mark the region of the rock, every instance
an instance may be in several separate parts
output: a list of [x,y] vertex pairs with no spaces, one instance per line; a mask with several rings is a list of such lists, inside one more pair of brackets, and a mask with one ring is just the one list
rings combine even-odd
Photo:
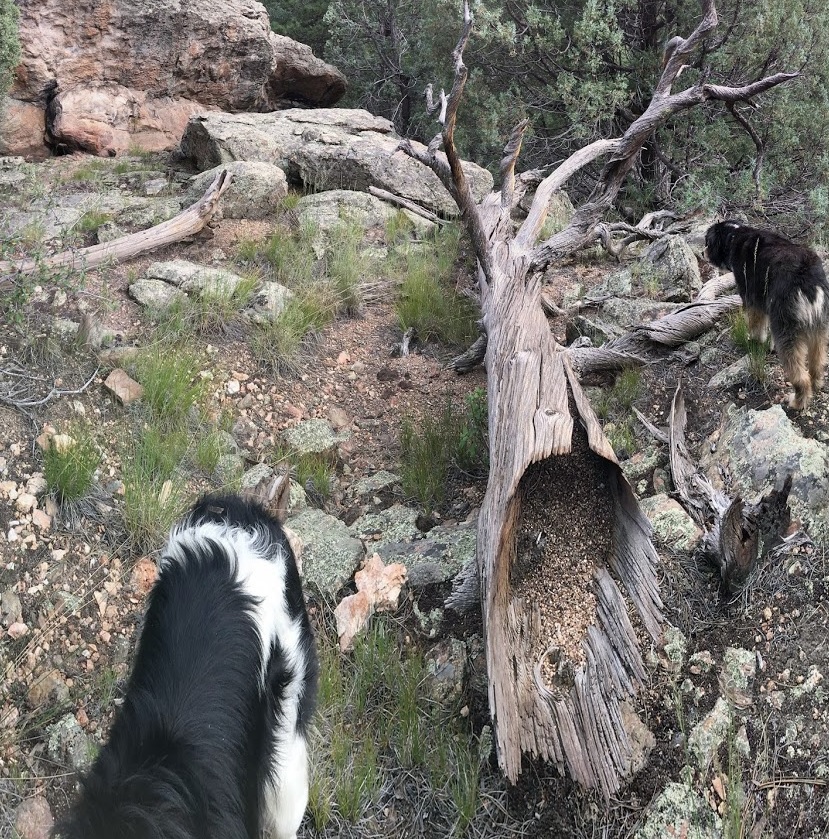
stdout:
[[46,728],[48,755],[55,763],[77,773],[82,773],[89,769],[94,759],[96,748],[94,744],[82,729],[73,714],[67,714],[57,722]]
[[0,594],[0,624],[7,628],[13,624],[22,622],[22,605],[18,594],[12,589],[7,589]]
[[398,504],[381,511],[368,513],[357,519],[349,528],[352,535],[370,543],[372,550],[379,550],[388,543],[413,540],[421,534],[416,522],[419,517],[418,511]]
[[327,417],[332,427],[335,431],[339,431],[351,425],[351,421],[349,415],[341,408],[331,405],[327,411]]
[[750,368],[750,357],[745,355],[723,369],[717,372],[710,380],[708,384],[708,388],[713,390],[724,389],[744,384],[753,380],[754,377]]
[[634,839],[666,839],[666,837],[682,837],[682,839],[722,839],[722,821],[705,800],[688,785],[672,782],[649,804],[649,811],[644,824],[634,835]]
[[647,764],[648,757],[653,750],[656,744],[655,736],[642,721],[630,703],[626,701],[620,704],[620,714],[623,727],[628,737],[631,749],[629,768],[629,775],[633,776],[642,770]]
[[222,196],[220,207],[222,217],[229,219],[262,219],[275,214],[288,191],[286,176],[282,169],[270,163],[240,160],[226,163],[196,175],[192,179],[186,191],[181,197],[181,207],[188,207],[200,199],[217,175],[225,168],[232,176],[231,184]]
[[627,480],[634,486],[641,480],[646,480],[652,476],[660,461],[660,453],[654,446],[649,446],[642,451],[637,452],[628,459],[619,464]]
[[302,422],[282,432],[282,438],[285,444],[300,457],[309,454],[331,455],[335,452],[337,444],[349,435],[336,434],[328,421],[321,419],[311,419]]
[[37,506],[37,498],[33,495],[26,492],[19,494],[15,501],[15,507],[18,512],[23,513],[28,513]]
[[283,312],[294,294],[290,289],[276,282],[269,281],[264,283],[255,298],[253,307],[249,311],[252,321],[260,323],[269,323],[275,321]]
[[45,512],[39,509],[34,509],[32,512],[32,523],[38,528],[42,530],[48,530],[51,528],[52,518]]
[[626,330],[632,327],[647,323],[674,311],[679,308],[679,304],[674,304],[652,300],[613,298],[603,303],[601,309],[603,315],[611,321]]
[[190,115],[214,108],[236,111],[269,111],[292,101],[321,105],[332,105],[346,90],[345,78],[333,67],[314,57],[310,48],[271,31],[265,7],[252,0],[204,0],[198,3],[182,3],[177,0],[123,0],[107,6],[67,5],[56,0],[21,0],[19,26],[22,55],[10,96],[14,124],[4,129],[3,142],[7,153],[38,152],[45,128],[43,108],[25,104],[45,102],[44,90],[57,93],[47,111],[55,147],[84,150],[103,156],[123,153],[133,146],[154,150],[174,148]]
[[188,296],[179,289],[174,287],[167,283],[156,279],[142,279],[131,283],[128,290],[130,296],[137,302],[153,311],[163,311],[186,300]]
[[8,627],[7,634],[13,641],[23,637],[28,634],[29,628],[25,623],[19,622],[15,622]]
[[388,503],[400,494],[400,476],[384,470],[382,470],[374,474],[354,482],[348,489],[348,495],[359,502],[366,502],[378,496],[382,502]]
[[42,160],[49,156],[49,150],[45,143],[45,109],[39,105],[6,96],[0,96],[0,105],[0,155],[15,154],[32,161]]
[[[787,475],[792,475],[792,486],[789,501],[793,516],[804,521],[811,537],[818,543],[829,540],[829,446],[802,436],[779,405],[760,411],[729,405],[720,427],[707,441],[700,459],[701,466],[716,488],[739,495],[752,502],[773,488],[780,489]],[[723,473],[727,476],[728,486],[724,484]]]
[[240,489],[243,491],[250,491],[256,488],[259,484],[272,479],[275,473],[273,468],[265,463],[257,463],[245,472],[241,479],[241,484]]
[[376,228],[383,229],[386,222],[396,215],[398,209],[368,193],[343,189],[330,189],[325,191],[307,195],[299,200],[295,211],[301,224],[312,225],[315,231],[314,248],[318,258],[322,257],[331,244],[332,237],[337,229],[347,223],[352,224],[364,231]]
[[423,689],[430,700],[438,704],[445,706],[457,701],[462,696],[465,682],[467,655],[466,646],[463,641],[455,638],[448,638],[439,642],[424,655],[426,673],[423,682]]
[[108,390],[123,404],[129,404],[139,399],[143,396],[144,388],[127,374],[125,370],[119,368],[112,371],[108,376],[104,382],[104,387]]
[[698,262],[694,253],[683,237],[676,235],[659,238],[649,246],[642,259],[640,268],[645,278],[657,280],[661,286],[663,299],[678,302],[690,302],[702,287],[702,282]]
[[420,588],[424,586],[444,583],[454,578],[459,571],[475,559],[476,549],[477,529],[475,523],[470,522],[454,525],[442,525],[431,529],[425,538],[407,542],[387,542],[377,549],[384,561],[399,561],[407,566],[409,573],[409,583],[412,588]]
[[590,346],[600,346],[609,341],[624,334],[625,330],[615,324],[596,318],[589,318],[578,313],[572,319],[568,319],[566,326],[566,341],[569,346],[579,339],[586,337],[590,339]]
[[42,473],[36,473],[26,482],[26,491],[38,497],[42,496],[48,489],[48,483],[45,477]]
[[693,728],[688,738],[688,745],[690,753],[694,757],[699,768],[704,771],[710,766],[719,747],[724,741],[732,724],[732,712],[729,703],[723,698],[719,696],[714,707],[704,719]]
[[663,494],[659,494],[654,496],[641,499],[639,503],[641,508],[653,526],[655,534],[660,541],[673,549],[690,552],[696,547],[702,536],[702,532],[678,502]]
[[29,688],[27,694],[27,703],[32,710],[41,709],[50,705],[59,704],[67,701],[69,697],[69,690],[63,677],[57,669],[52,669],[37,678]]
[[206,295],[229,298],[243,281],[242,277],[229,271],[204,266],[185,260],[172,260],[170,261],[152,263],[147,270],[147,277],[154,280],[162,280],[188,293],[194,293],[200,296]]
[[52,835],[52,829],[54,825],[54,819],[49,805],[45,797],[40,794],[24,800],[17,808],[14,819],[14,828],[18,839],[50,839]]
[[401,591],[406,578],[406,568],[399,563],[384,565],[376,553],[364,561],[363,567],[355,574],[356,594],[345,597],[334,609],[340,648],[343,652],[352,648],[354,637],[365,629],[371,616],[376,612],[396,611]]
[[343,586],[349,581],[364,555],[364,549],[361,542],[350,534],[347,527],[338,519],[317,509],[306,509],[288,520],[289,527],[298,534],[303,544],[303,571],[305,580],[309,587],[324,598],[332,600]]
[[133,567],[130,579],[130,587],[136,594],[142,597],[148,594],[152,588],[157,578],[158,570],[155,562],[148,557],[143,557],[136,561]]
[[244,469],[244,460],[240,455],[229,453],[220,456],[216,464],[213,475],[217,482],[221,485],[227,486],[232,484],[239,479]]
[[[290,183],[304,184],[309,191],[321,192],[330,189],[345,189],[365,192],[372,185],[391,191],[443,215],[458,215],[456,205],[435,175],[423,165],[396,150],[400,139],[394,132],[390,121],[359,109],[302,109],[294,108],[271,113],[251,113],[239,114],[205,113],[190,119],[181,141],[181,153],[201,171],[234,160],[254,160],[272,163],[284,170]],[[472,163],[463,164],[474,198],[479,201],[492,190],[493,178],[488,171]]]
[[719,678],[720,689],[725,697],[734,708],[743,710],[752,706],[757,663],[756,655],[753,651],[737,648],[726,647],[724,654],[723,666]]

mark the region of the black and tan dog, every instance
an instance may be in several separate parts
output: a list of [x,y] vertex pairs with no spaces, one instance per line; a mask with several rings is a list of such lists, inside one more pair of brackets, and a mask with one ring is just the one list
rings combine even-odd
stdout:
[[829,334],[829,285],[821,261],[815,252],[778,234],[730,220],[713,224],[707,231],[705,239],[705,257],[717,267],[733,271],[752,338],[763,341],[771,336],[783,369],[795,391],[789,396],[789,406],[798,410],[806,407],[814,391],[822,387]]

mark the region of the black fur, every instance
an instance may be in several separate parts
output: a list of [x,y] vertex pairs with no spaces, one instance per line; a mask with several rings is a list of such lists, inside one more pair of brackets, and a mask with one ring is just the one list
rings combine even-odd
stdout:
[[732,271],[745,309],[752,336],[764,341],[769,327],[778,354],[787,376],[792,381],[795,391],[790,401],[793,407],[804,407],[814,390],[822,385],[829,312],[829,285],[820,259],[814,251],[773,232],[752,227],[732,219],[713,224],[706,232],[706,258],[719,268]]
[[[235,574],[234,550],[211,538],[186,538],[162,558],[160,576],[151,594],[125,701],[115,720],[106,743],[87,776],[82,779],[82,792],[68,819],[56,831],[65,839],[259,839],[261,832],[262,789],[269,776],[269,757],[281,716],[285,687],[298,675],[302,683],[296,729],[304,737],[313,709],[316,687],[317,661],[296,563],[280,524],[257,505],[234,496],[208,496],[197,503],[176,531],[185,533],[209,521],[260,534],[266,556],[275,561],[279,547],[285,556],[285,607],[289,616],[300,620],[304,673],[294,675],[277,638],[265,663],[254,611],[256,598],[243,590]],[[264,691],[259,680],[264,664],[266,676]]]

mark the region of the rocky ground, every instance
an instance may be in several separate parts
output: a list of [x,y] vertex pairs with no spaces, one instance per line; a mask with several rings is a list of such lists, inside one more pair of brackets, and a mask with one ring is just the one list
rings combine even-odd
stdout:
[[[822,395],[800,416],[776,407],[786,390],[773,355],[760,384],[738,365],[721,386],[710,381],[742,357],[723,323],[676,357],[644,371],[624,396],[609,378],[586,382],[630,480],[655,527],[668,628],[664,650],[644,650],[650,681],[630,712],[642,768],[611,803],[580,790],[553,767],[528,761],[517,787],[506,786],[489,754],[484,755],[477,809],[466,830],[470,836],[585,837],[822,837],[829,834],[829,707],[824,680],[829,664],[829,567],[824,541],[829,530],[829,397]],[[158,264],[179,260],[234,271],[240,243],[268,238],[275,224],[266,216],[218,220],[211,233],[118,266],[1,291],[5,317],[0,327],[0,670],[0,837],[40,838],[73,794],[76,773],[88,766],[112,718],[124,685],[158,546],[138,551],[125,526],[121,442],[127,408],[103,386],[112,369],[126,364],[124,351],[157,340],[158,321],[129,289],[147,278],[174,288]],[[401,357],[392,283],[381,268],[365,283],[372,291],[360,313],[326,326],[294,375],[274,375],[254,359],[243,325],[200,340],[200,377],[207,382],[207,413],[227,437],[219,464],[188,476],[190,493],[229,484],[253,486],[273,473],[285,448],[333,452],[336,467],[330,497],[316,498],[313,485],[295,488],[288,525],[300,536],[314,619],[325,639],[331,608],[367,551],[408,567],[408,580],[394,626],[432,662],[431,672],[454,683],[444,692],[481,736],[487,722],[480,666],[480,617],[443,615],[439,605],[474,545],[475,516],[485,484],[456,472],[446,497],[429,516],[401,492],[400,419],[431,417],[486,383],[483,370],[461,378],[444,367],[451,351],[428,343]],[[0,170],[0,194],[10,208],[0,218],[8,257],[72,240],[75,246],[142,227],[176,211],[189,176],[162,157],[103,162],[88,179],[88,159],[68,157],[29,167],[12,164]],[[633,406],[661,428],[680,377],[686,387],[691,454],[717,485],[750,497],[793,474],[793,539],[769,554],[736,597],[722,596],[717,571],[694,557],[700,532],[673,497],[666,448],[633,419]],[[551,296],[560,307],[593,297],[575,316],[550,323],[562,343],[600,329],[619,330],[675,306],[701,279],[692,270],[667,278],[632,256],[627,274],[603,254],[592,252],[567,263],[550,276]],[[40,442],[80,421],[92,426],[102,454],[94,492],[86,504],[62,510],[48,494]],[[440,813],[425,813],[415,794],[380,797],[357,819],[318,831],[308,822],[303,835],[446,836]],[[113,232],[79,230],[79,220],[94,207],[104,207]]]

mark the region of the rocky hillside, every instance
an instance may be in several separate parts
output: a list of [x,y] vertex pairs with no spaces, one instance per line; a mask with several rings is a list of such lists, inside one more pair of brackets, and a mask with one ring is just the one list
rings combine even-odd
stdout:
[[[304,578],[324,664],[307,836],[711,837],[824,837],[829,829],[829,708],[826,695],[829,563],[826,556],[829,401],[821,394],[807,414],[788,413],[778,406],[786,389],[774,355],[746,345],[735,317],[652,367],[586,381],[591,399],[655,530],[669,628],[664,648],[648,651],[649,687],[626,712],[638,773],[610,805],[543,765],[528,761],[518,786],[505,786],[491,752],[480,615],[446,612],[442,604],[457,573],[474,558],[476,515],[486,476],[486,381],[482,370],[459,378],[444,363],[476,335],[469,249],[455,226],[442,221],[452,208],[448,195],[408,158],[396,154],[390,124],[363,112],[290,110],[273,114],[206,114],[190,120],[178,153],[58,158],[35,164],[7,158],[0,165],[2,257],[34,257],[44,264],[33,276],[3,279],[0,336],[0,605],[0,836],[42,837],[71,797],[76,777],[91,761],[119,704],[162,534],[193,496],[210,488],[260,488],[282,473],[292,479],[287,523],[301,547]],[[620,266],[599,250],[585,252],[548,276],[550,298],[562,313],[549,322],[560,343],[599,343],[692,300],[710,269],[700,262],[701,227],[629,252]],[[751,499],[793,476],[789,538],[771,548],[735,597],[722,595],[718,573],[695,554],[702,532],[675,497],[666,444],[638,420],[633,408],[662,431],[679,378],[686,392],[690,454],[716,486]],[[119,265],[71,272],[46,267],[48,253],[111,240],[166,220],[202,196],[215,167],[229,168],[234,180],[209,228],[197,236]],[[361,629],[346,597],[379,576],[403,589]],[[437,214],[433,220],[398,209],[372,194],[371,188],[393,190]],[[469,166],[479,199],[493,186],[488,172]]]

